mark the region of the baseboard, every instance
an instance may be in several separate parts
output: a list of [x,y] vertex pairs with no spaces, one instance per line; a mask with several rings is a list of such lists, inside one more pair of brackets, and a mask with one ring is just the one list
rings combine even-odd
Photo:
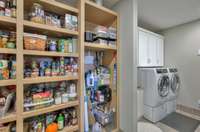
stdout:
[[183,114],[187,116],[189,116],[198,120],[200,120],[200,109],[198,109],[186,106],[181,104],[177,104],[177,112]]

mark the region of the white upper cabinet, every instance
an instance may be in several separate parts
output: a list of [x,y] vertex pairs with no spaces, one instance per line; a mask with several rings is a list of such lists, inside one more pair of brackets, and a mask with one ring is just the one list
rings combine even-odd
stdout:
[[164,38],[160,35],[156,34],[146,30],[139,28],[139,39],[138,54],[139,52],[138,59],[138,66],[141,67],[151,67],[164,66]]

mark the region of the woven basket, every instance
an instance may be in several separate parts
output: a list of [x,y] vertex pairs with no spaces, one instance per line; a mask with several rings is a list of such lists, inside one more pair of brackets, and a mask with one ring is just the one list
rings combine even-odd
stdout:
[[32,34],[25,33],[24,36],[24,48],[28,50],[37,50],[44,51],[46,47],[46,41],[47,37],[42,35]]

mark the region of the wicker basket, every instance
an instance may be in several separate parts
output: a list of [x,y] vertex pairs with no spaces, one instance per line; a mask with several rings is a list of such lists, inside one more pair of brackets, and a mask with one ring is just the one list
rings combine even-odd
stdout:
[[9,124],[8,126],[0,127],[0,132],[10,132],[10,129],[11,125]]
[[24,48],[28,50],[37,50],[44,51],[46,47],[46,44],[47,36],[34,34],[26,33],[24,33]]

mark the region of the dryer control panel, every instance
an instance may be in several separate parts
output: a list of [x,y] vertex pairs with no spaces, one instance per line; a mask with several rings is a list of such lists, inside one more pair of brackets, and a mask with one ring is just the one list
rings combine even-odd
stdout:
[[168,72],[168,70],[166,69],[156,69],[157,74],[169,73]]

